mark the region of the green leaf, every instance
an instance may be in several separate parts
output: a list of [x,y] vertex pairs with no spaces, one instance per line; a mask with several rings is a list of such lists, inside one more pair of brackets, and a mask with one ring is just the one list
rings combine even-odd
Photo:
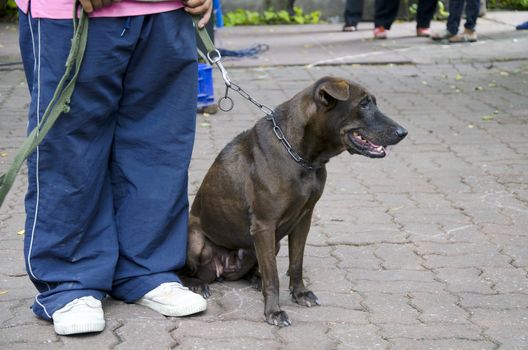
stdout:
[[293,17],[287,11],[283,10],[277,12],[271,8],[260,13],[253,11],[245,10],[240,8],[224,14],[224,25],[227,26],[248,25],[271,24],[317,24],[321,22],[321,11],[316,11],[306,14],[303,11],[301,7],[295,7]]

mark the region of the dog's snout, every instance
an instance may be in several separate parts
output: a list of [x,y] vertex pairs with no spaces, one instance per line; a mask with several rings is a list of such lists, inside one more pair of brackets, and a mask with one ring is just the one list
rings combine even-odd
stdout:
[[407,136],[408,132],[406,129],[400,126],[395,131],[397,135],[400,139],[402,139]]

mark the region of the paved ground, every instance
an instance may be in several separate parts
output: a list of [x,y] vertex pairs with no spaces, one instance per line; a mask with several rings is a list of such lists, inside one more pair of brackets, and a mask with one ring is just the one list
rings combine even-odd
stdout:
[[[290,328],[279,329],[263,323],[261,295],[244,282],[213,284],[207,313],[186,319],[166,318],[140,306],[128,305],[109,299],[104,303],[108,328],[97,336],[58,337],[47,322],[35,319],[28,308],[35,293],[24,271],[22,246],[24,175],[19,178],[0,214],[0,349],[159,349],[175,347],[189,349],[528,349],[528,33],[513,32],[512,25],[523,18],[517,13],[501,13],[479,22],[485,42],[449,47],[410,37],[412,24],[396,25],[392,39],[382,43],[356,37],[371,34],[335,32],[340,27],[275,27],[285,46],[300,46],[300,38],[318,38],[319,32],[331,33],[336,42],[324,40],[300,55],[274,48],[257,60],[230,61],[232,78],[259,99],[273,107],[319,77],[329,75],[347,77],[362,83],[376,94],[381,109],[408,128],[410,136],[385,160],[373,160],[343,154],[330,162],[327,189],[318,205],[309,238],[305,264],[306,284],[322,299],[321,307],[305,308],[292,303],[287,293],[287,249],[282,249],[278,259],[281,282],[281,303],[294,322]],[[0,171],[4,171],[23,139],[27,104],[27,89],[13,44],[17,38],[5,25],[0,32]],[[196,146],[190,172],[192,197],[216,154],[237,133],[249,127],[262,115],[248,103],[237,97],[234,112],[199,116]],[[239,38],[234,30],[219,33],[219,42],[233,44],[229,48],[243,47],[249,42],[270,40],[269,28],[241,29]],[[362,62],[377,65],[312,65],[316,62],[336,58],[334,63],[354,62],[337,58],[358,53],[355,43],[361,43]],[[214,83],[218,93],[224,92],[218,74]],[[394,64],[381,64],[376,58],[382,56]],[[321,54],[332,44],[338,52]],[[246,37],[248,33],[261,32],[261,37]]]

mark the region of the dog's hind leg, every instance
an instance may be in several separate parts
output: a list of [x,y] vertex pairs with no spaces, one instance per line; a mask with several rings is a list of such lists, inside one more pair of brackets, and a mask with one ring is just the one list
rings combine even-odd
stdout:
[[200,294],[206,298],[210,296],[208,284],[214,281],[217,277],[217,272],[213,260],[214,256],[211,242],[204,235],[198,218],[191,214],[189,220],[189,232],[187,250],[187,259],[185,268],[178,272],[185,285],[195,292]]
[[229,250],[223,247],[218,246],[209,240],[204,234],[197,218],[191,215],[190,219],[188,244],[187,263],[185,270],[184,268],[186,285],[194,291],[199,293],[206,297],[210,296],[209,289],[207,284],[220,279],[233,280],[237,280],[243,277],[256,264],[257,260],[254,249],[247,249]]

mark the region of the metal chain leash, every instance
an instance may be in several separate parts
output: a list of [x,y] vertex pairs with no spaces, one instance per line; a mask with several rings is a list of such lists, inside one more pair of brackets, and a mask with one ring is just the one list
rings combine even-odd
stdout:
[[263,112],[266,116],[265,119],[273,123],[273,131],[278,140],[281,142],[294,161],[301,165],[303,167],[309,170],[316,170],[321,168],[321,166],[315,167],[302,158],[293,148],[285,136],[282,130],[276,121],[273,110],[267,106],[261,103],[254,98],[247,92],[238,85],[231,81],[227,72],[221,61],[221,56],[217,50],[212,58],[210,51],[207,55],[208,59],[218,67],[221,72],[226,87],[224,96],[219,99],[218,102],[219,109],[225,112],[232,110],[234,106],[234,101],[229,95],[229,91],[230,89],[236,92],[241,96],[253,104]]

